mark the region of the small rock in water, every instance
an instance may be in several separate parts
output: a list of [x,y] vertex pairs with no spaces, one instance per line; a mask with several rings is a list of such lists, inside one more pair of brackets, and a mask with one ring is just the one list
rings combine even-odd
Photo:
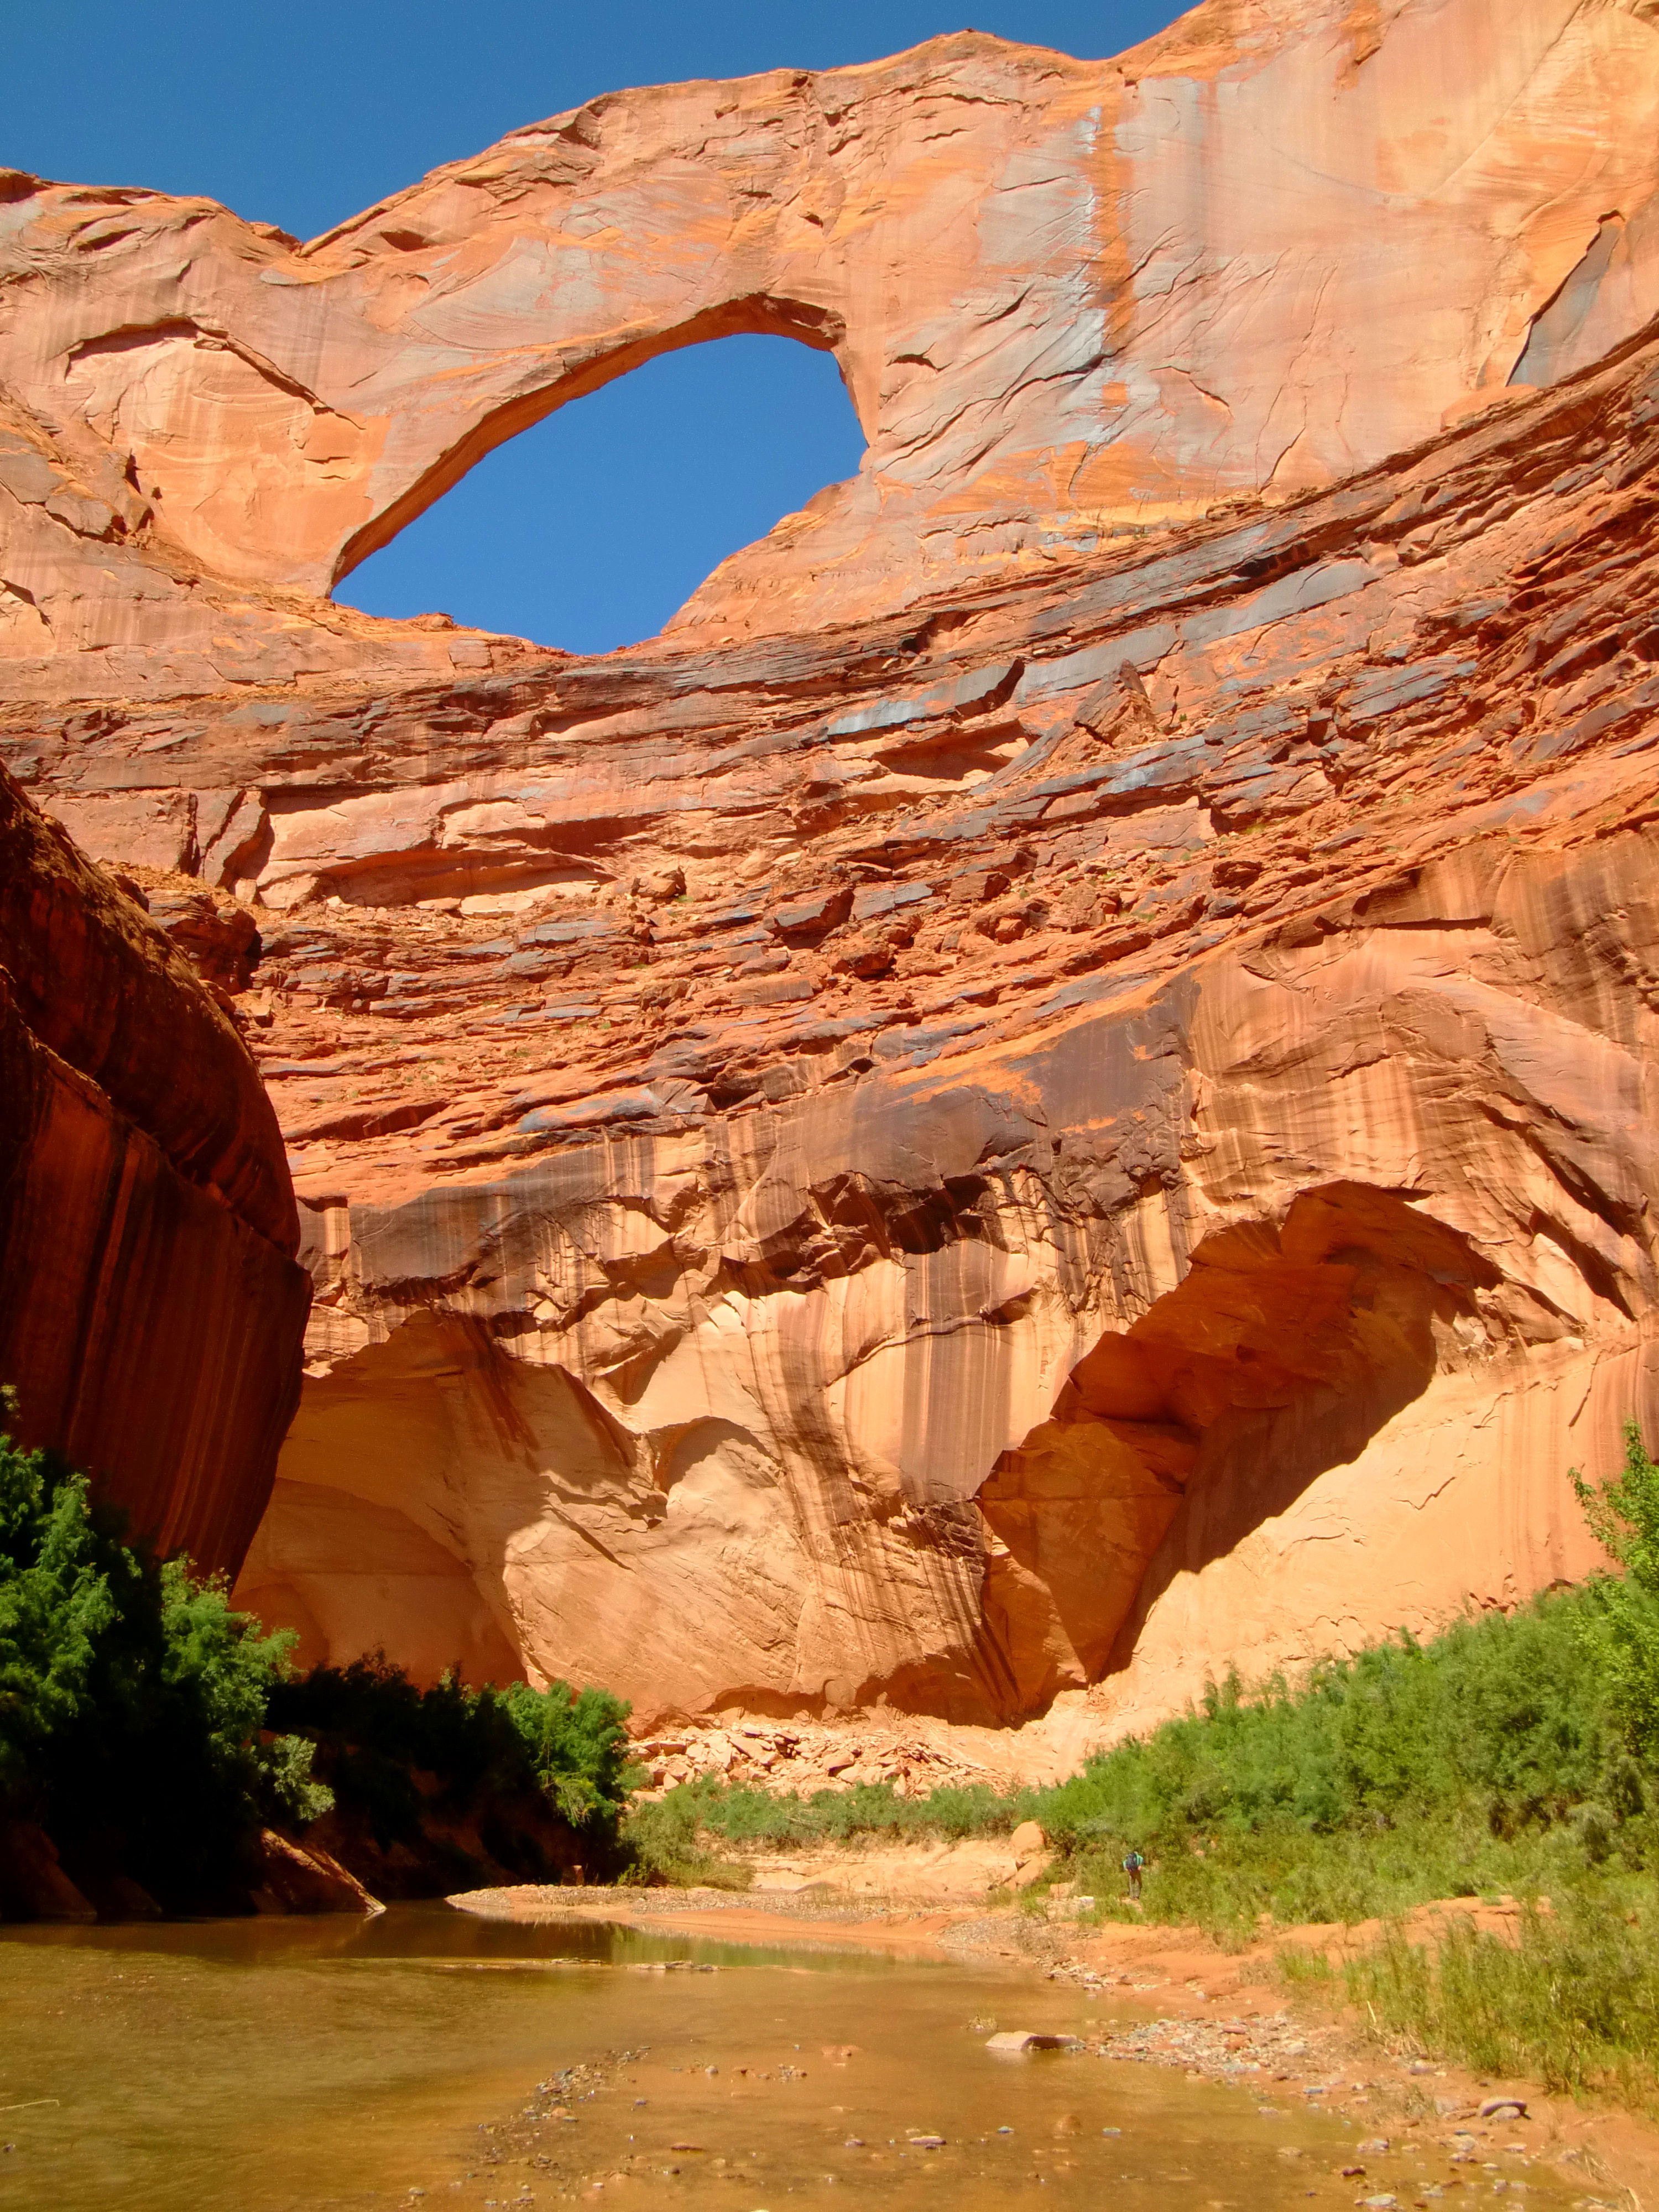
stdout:
[[937,2149],[945,2147],[945,2138],[938,2134],[924,2133],[907,2137],[908,2147],[918,2149]]
[[986,2047],[993,2051],[1018,2054],[1030,2051],[1079,2049],[1083,2047],[1081,2039],[1067,2034],[1018,2031],[1004,2031],[989,2037]]
[[1357,2152],[1359,2156],[1386,2154],[1390,2148],[1389,2139],[1378,2137],[1361,2142],[1357,2147]]
[[849,2149],[864,2147],[864,2139],[850,2136],[845,2139],[844,2147]]
[[1054,2123],[1053,2132],[1057,2136],[1074,2135],[1081,2132],[1081,2121],[1075,2113],[1066,2113],[1060,2116]]
[[1304,2154],[1299,2147],[1290,2145],[1280,2145],[1278,2149],[1278,2155],[1282,2159],[1289,2160],[1299,2160]]
[[1512,2115],[1516,2118],[1523,2119],[1528,2117],[1528,2106],[1524,2100],[1515,2097],[1493,2097],[1483,2100],[1479,2106],[1479,2116],[1484,2119]]
[[1101,2132],[1103,2137],[1118,2137],[1121,2136],[1122,2131],[1120,2127],[1113,2126],[1102,2127]]

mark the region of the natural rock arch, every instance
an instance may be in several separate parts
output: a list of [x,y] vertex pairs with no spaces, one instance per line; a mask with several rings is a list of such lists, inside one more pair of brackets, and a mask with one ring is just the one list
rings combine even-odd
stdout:
[[[867,66],[623,92],[522,130],[306,245],[204,203],[10,179],[0,386],[15,405],[25,511],[4,526],[8,649],[20,657],[125,641],[120,605],[171,595],[179,561],[241,591],[322,595],[501,439],[659,352],[727,331],[779,331],[836,353],[870,444],[863,468],[799,529],[727,566],[678,619],[732,635],[884,613],[930,591],[1086,551],[1102,535],[1205,514],[1218,501],[1322,485],[1438,432],[1449,413],[1501,398],[1532,327],[1618,210],[1620,267],[1548,356],[1554,377],[1597,358],[1659,307],[1659,32],[1632,3],[1587,11],[1567,0],[1407,0],[1367,34],[1342,0],[1213,1],[1116,61],[1090,63],[965,32]],[[224,629],[222,614],[178,611],[180,626]]]
[[775,531],[786,535],[860,462],[866,442],[831,350],[793,343],[776,334],[723,334],[708,342],[672,349],[499,445],[334,588],[334,603],[383,617],[477,627],[569,653],[604,653],[656,636],[729,558]]

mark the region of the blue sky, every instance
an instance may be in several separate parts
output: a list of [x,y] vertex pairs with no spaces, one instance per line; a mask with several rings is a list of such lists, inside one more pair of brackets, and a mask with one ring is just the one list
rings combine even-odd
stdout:
[[[866,61],[962,27],[969,0],[846,0],[832,9],[784,0],[569,7],[510,0],[388,5],[368,0],[60,0],[17,11],[7,27],[0,163],[62,179],[210,195],[246,215],[307,237],[520,125],[626,85]],[[404,615],[440,609],[463,621],[592,653],[653,634],[720,559],[857,465],[862,441],[832,360],[783,339],[720,340],[657,361],[508,442],[343,585],[338,596],[376,613]],[[1182,12],[1165,0],[970,0],[973,27],[1094,58],[1120,52]]]

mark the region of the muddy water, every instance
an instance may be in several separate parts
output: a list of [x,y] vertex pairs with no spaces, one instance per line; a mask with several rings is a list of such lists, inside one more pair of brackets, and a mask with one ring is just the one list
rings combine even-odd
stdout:
[[[985,2047],[995,2027],[1097,2035],[1109,2015],[1073,1990],[986,1969],[816,1950],[768,1951],[598,1927],[495,1926],[438,1907],[407,1907],[372,1922],[236,1923],[143,1929],[6,1929],[0,1947],[0,2207],[65,2212],[366,2212],[368,2207],[527,2207],[565,2202],[772,2212],[781,2200],[978,2212],[1025,2200],[1048,2207],[1290,2209],[1395,2193],[1402,2208],[1443,2185],[1452,2205],[1502,2176],[1450,2166],[1437,2147],[1364,2154],[1364,2179],[1337,2171],[1360,2162],[1353,2128],[1263,2088],[1228,2088],[1082,2052],[1005,2059]],[[1504,2175],[1531,2185],[1522,2203],[1553,2212],[1569,2198],[1548,2177],[1505,2159]]]

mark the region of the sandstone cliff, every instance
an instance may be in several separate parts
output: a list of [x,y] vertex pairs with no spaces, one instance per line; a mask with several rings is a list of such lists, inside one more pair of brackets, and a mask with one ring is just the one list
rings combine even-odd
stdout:
[[[16,186],[16,273],[0,362],[32,458],[127,519],[76,533],[42,489],[9,548],[58,548],[28,592],[0,739],[15,770],[91,850],[257,902],[264,957],[241,998],[293,1160],[316,1296],[304,1395],[240,1592],[323,1652],[605,1680],[651,1716],[892,1708],[998,1724],[1059,1709],[1085,1732],[1154,1717],[1231,1662],[1249,1672],[1525,1592],[1593,1563],[1565,1469],[1607,1462],[1626,1416],[1659,1417],[1652,1340],[1659,576],[1651,556],[1659,423],[1654,198],[1659,33],[1644,5],[1246,5],[1208,6],[1116,64],[1080,64],[967,33],[863,70],[626,94],[514,137],[305,248],[196,204]],[[836,349],[872,440],[861,476],[725,566],[660,641],[598,661],[350,615],[313,598],[500,436],[666,345],[762,327]]]
[[0,771],[0,1376],[20,1391],[12,1433],[63,1449],[165,1552],[188,1551],[204,1571],[238,1568],[269,1497],[276,1456],[295,1405],[309,1285],[294,1257],[298,1238],[295,1205],[275,1117],[247,1050],[190,964],[130,896],[81,858],[61,828],[40,816],[9,776]]
[[964,32],[866,67],[623,92],[526,128],[305,245],[206,202],[0,174],[7,301],[0,319],[0,640],[17,696],[180,695],[374,665],[407,676],[506,663],[511,647],[376,626],[307,607],[502,439],[656,354],[735,331],[783,333],[836,356],[869,442],[861,471],[725,566],[679,617],[709,641],[869,619],[995,572],[1054,575],[1118,528],[1192,520],[1236,497],[1293,495],[1384,459],[1506,386],[1548,384],[1599,358],[1659,311],[1659,33],[1645,0],[1209,0],[1167,33],[1104,64]]

